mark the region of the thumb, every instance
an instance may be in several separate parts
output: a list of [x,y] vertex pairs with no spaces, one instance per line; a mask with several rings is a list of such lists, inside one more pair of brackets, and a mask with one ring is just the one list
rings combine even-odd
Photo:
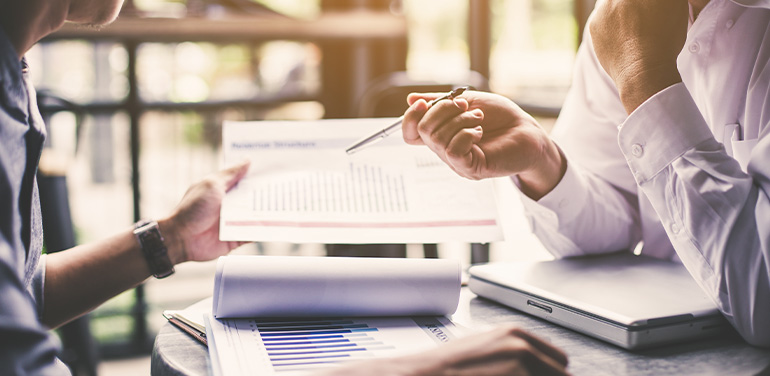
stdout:
[[217,178],[224,182],[226,191],[229,191],[232,187],[236,185],[246,173],[250,164],[250,160],[245,160],[236,165],[230,167],[226,169],[222,170],[217,173]]

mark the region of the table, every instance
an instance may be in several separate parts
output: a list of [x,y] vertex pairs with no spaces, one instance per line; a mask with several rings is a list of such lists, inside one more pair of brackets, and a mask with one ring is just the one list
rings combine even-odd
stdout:
[[[525,314],[476,296],[466,288],[462,288],[458,312],[451,316],[455,322],[475,328],[496,324],[512,322],[548,340],[565,351],[570,359],[568,370],[574,375],[746,375],[770,374],[770,350],[749,346],[734,332],[723,337],[643,351],[631,352]],[[156,338],[151,361],[151,374],[156,376],[179,375],[208,375],[208,353],[205,347],[180,330],[166,322]]]

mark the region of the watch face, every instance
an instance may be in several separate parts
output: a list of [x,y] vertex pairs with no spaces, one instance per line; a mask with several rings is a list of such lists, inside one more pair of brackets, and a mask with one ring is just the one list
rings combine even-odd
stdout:
[[164,278],[174,273],[173,265],[168,256],[166,247],[158,226],[157,222],[153,221],[133,231],[135,234],[141,246],[142,250],[151,272],[157,278]]

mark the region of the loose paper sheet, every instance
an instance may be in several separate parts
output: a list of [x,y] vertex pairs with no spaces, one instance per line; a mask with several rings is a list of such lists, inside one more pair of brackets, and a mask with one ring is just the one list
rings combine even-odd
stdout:
[[[356,361],[411,354],[437,346],[458,336],[458,328],[444,317],[386,318],[345,318],[293,321],[282,320],[226,319],[218,320],[206,315],[206,324],[213,375],[306,375],[318,370]],[[362,375],[367,372],[362,368]]]
[[345,154],[345,148],[360,138],[384,127],[392,119],[350,119],[337,120],[277,122],[273,121],[247,122],[225,122],[223,129],[224,165],[229,166],[244,160],[251,160],[251,166],[247,176],[226,195],[222,205],[220,236],[222,240],[251,241],[285,241],[299,243],[431,243],[450,241],[487,242],[502,240],[492,180],[471,181],[458,176],[427,148],[407,145],[398,133],[375,145],[351,155]]

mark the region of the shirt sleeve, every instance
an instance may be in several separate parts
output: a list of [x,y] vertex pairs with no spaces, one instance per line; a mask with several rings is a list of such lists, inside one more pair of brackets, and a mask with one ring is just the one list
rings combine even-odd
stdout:
[[0,366],[4,373],[19,375],[69,375],[68,369],[57,359],[58,349],[57,343],[47,329],[40,324],[34,302],[32,297],[25,288],[14,267],[13,259],[16,255],[4,237],[0,237],[0,296],[2,300],[0,307]]
[[27,289],[29,294],[31,295],[35,303],[36,310],[38,313],[38,319],[42,319],[41,314],[43,312],[44,302],[44,289],[45,275],[47,255],[44,254],[39,257],[38,263],[30,283]]
[[633,249],[641,239],[636,183],[617,144],[618,127],[627,117],[612,81],[606,74],[593,53],[591,38],[586,28],[586,36],[577,53],[572,84],[559,117],[551,134],[567,161],[567,169],[565,175],[553,190],[536,202],[521,194],[526,215],[533,230],[549,252],[556,257],[563,257],[620,251]]
[[723,145],[716,141],[687,89],[680,83],[659,92],[631,114],[619,131],[619,144],[635,179],[657,213],[679,257],[701,287],[717,304],[725,316],[748,342],[757,345],[770,346],[770,250],[770,139],[767,125],[751,154],[747,172],[743,171],[737,161],[725,152]]
[[568,159],[568,166],[564,176],[555,188],[540,200],[535,201],[522,194],[521,199],[532,230],[547,250],[557,258],[603,253],[631,249],[640,239],[638,227],[635,223],[635,211],[629,198],[601,178],[582,169]]

